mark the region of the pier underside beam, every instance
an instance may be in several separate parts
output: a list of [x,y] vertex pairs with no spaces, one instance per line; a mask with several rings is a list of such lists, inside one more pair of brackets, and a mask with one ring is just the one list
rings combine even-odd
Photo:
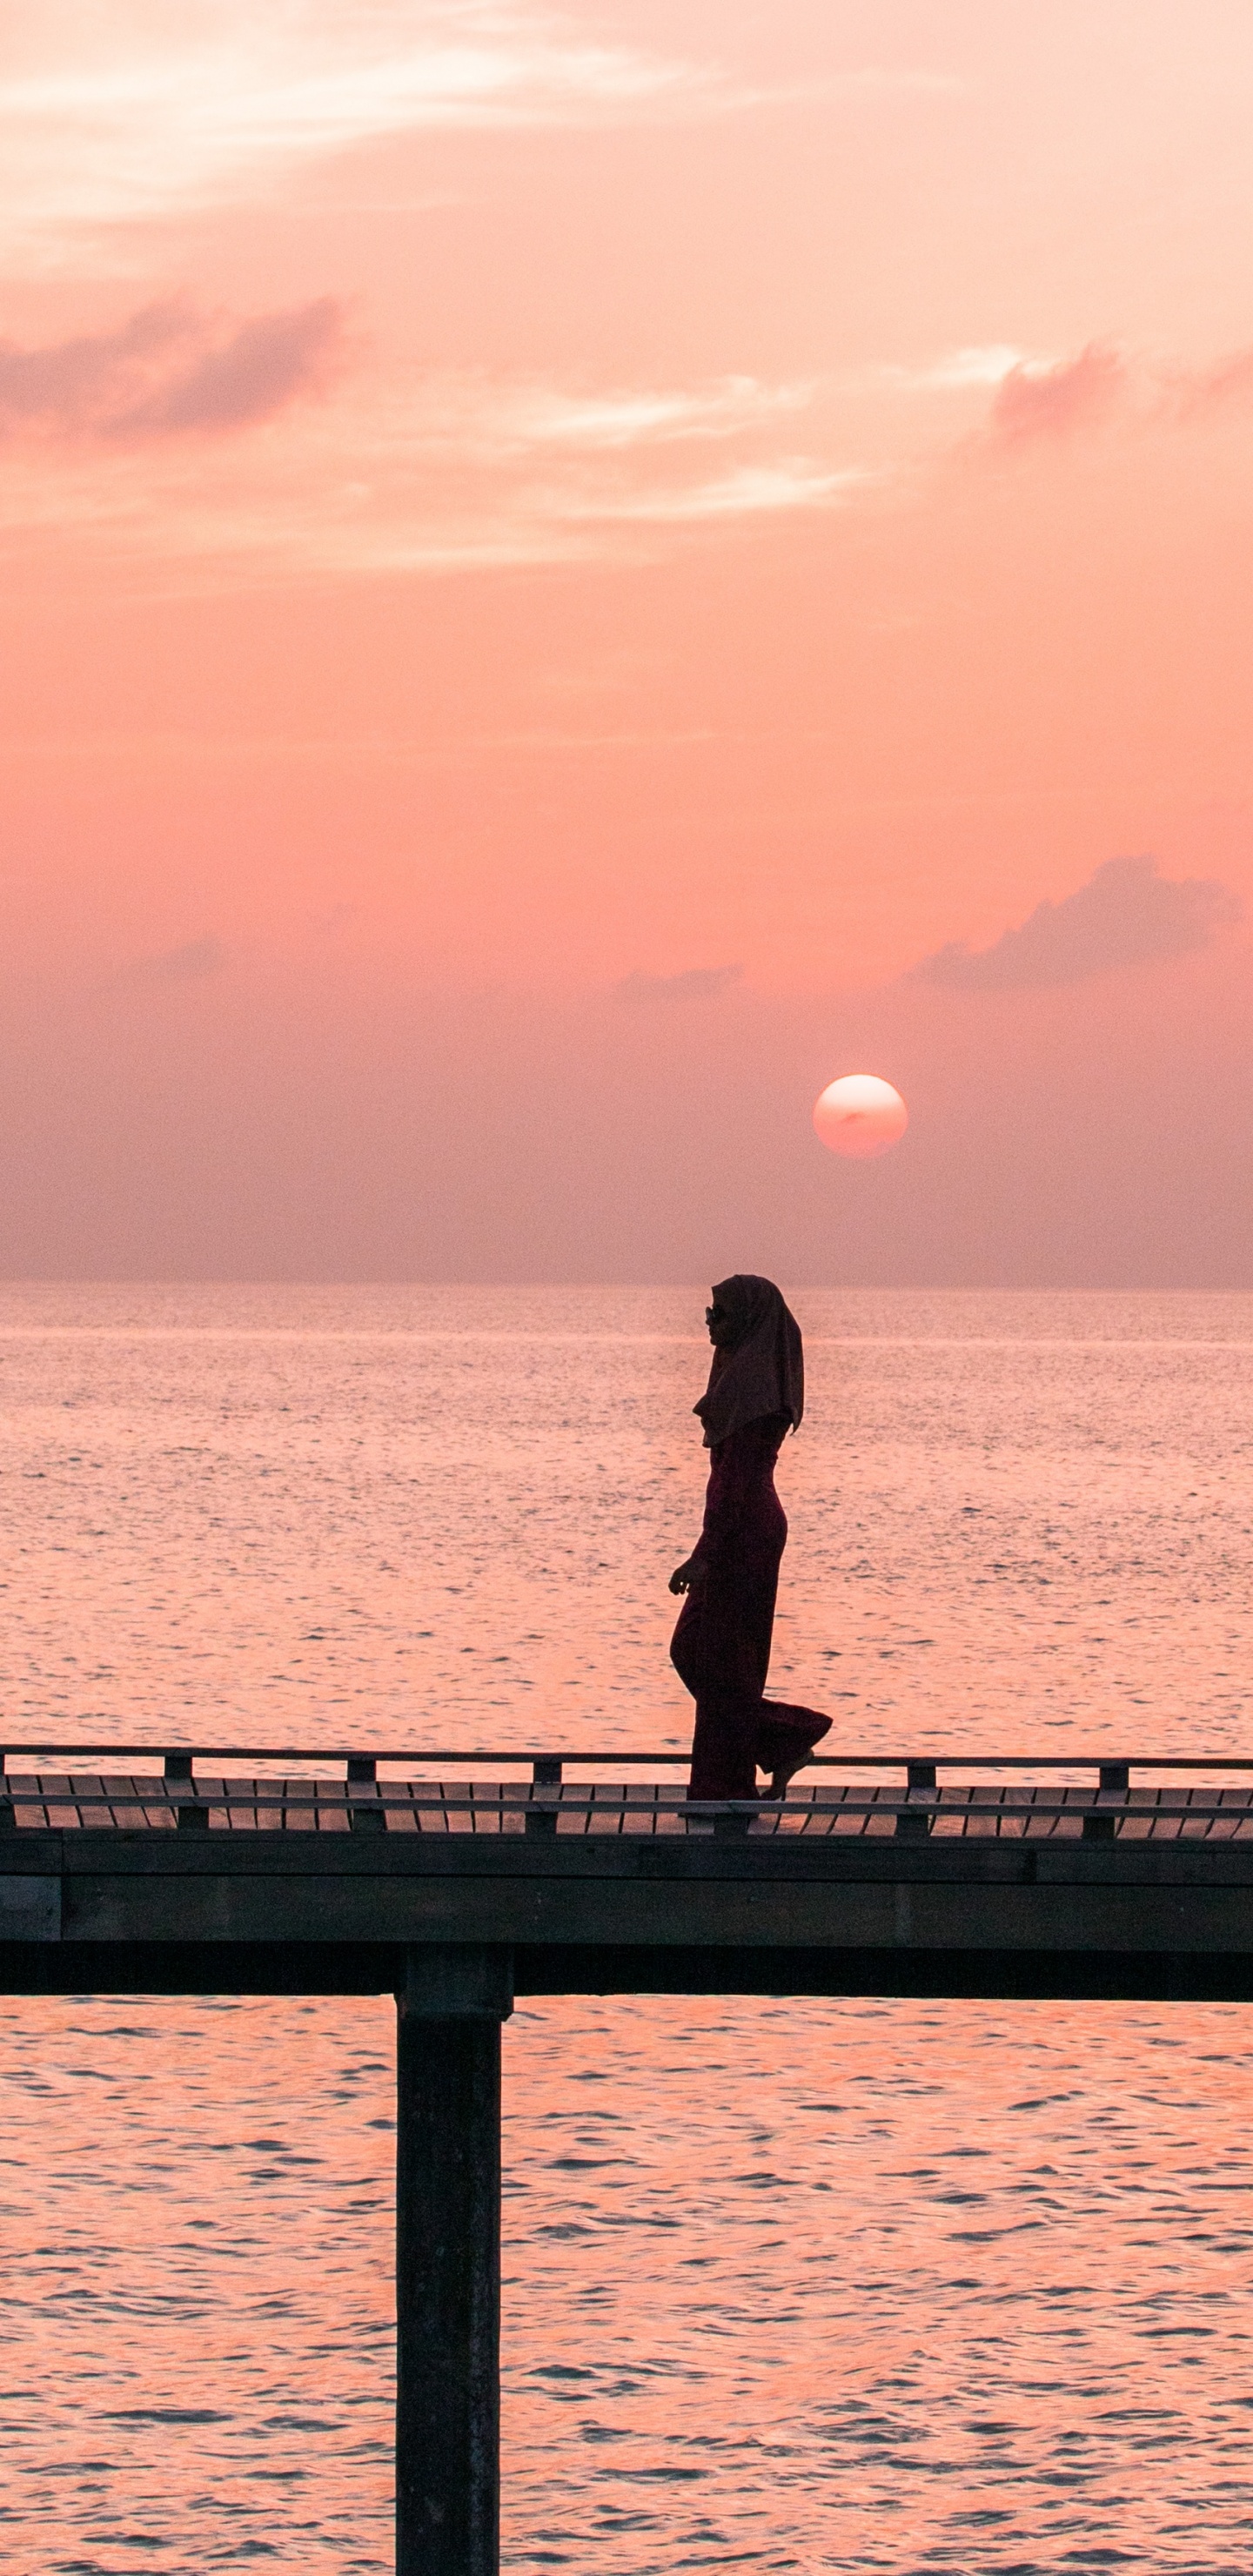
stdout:
[[511,2008],[511,1964],[507,1951],[449,1945],[413,1950],[398,1995],[396,2261],[397,2337],[396,2576],[497,2576],[499,2555],[500,2103],[501,2024]]
[[[591,1944],[520,1944],[513,1950],[517,1994],[661,1994],[968,1997],[1182,2002],[1253,2001],[1253,1950],[1229,1949],[852,1948],[779,1945]],[[113,1994],[382,1995],[404,1982],[406,1950],[401,1944],[139,1942],[0,1942],[0,1994]]]
[[1186,2002],[1253,2001],[1253,1954],[1246,1952],[999,1949],[848,1948],[624,1946],[592,1945],[518,1945],[514,1951],[517,1995],[642,1994],[802,1997],[981,1998],[1011,2002],[1031,1999]]

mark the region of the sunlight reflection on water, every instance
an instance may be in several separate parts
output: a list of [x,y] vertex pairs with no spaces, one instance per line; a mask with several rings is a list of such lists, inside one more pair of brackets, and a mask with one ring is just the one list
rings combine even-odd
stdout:
[[[1239,2569],[1249,2563],[1246,2044],[1240,2008],[587,2000],[522,2004],[506,2034],[506,2565],[645,2576],[728,2563],[769,2570]],[[667,1572],[694,1536],[700,1497],[698,1291],[7,1289],[0,1296],[8,1553],[1,1662],[9,1740],[43,1729],[178,1740],[682,1742],[687,1706],[666,1665]],[[130,2576],[137,2567],[375,2570],[388,2566],[391,2005],[219,2002],[5,2003],[2,2557],[25,2576]],[[1249,1635],[1251,1299],[844,1296],[796,1295],[810,1341],[810,1413],[779,1477],[792,1523],[773,1680],[835,1712],[838,1736],[868,1750],[1238,1750]]]

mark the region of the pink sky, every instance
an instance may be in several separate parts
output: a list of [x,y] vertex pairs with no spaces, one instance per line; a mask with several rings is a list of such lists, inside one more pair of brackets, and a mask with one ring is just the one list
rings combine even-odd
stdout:
[[[561,13],[410,0],[115,0],[97,12],[30,0],[0,34],[0,383],[5,905],[0,1265],[12,1273],[687,1278],[762,1266],[791,1278],[1253,1285],[1248,1072],[1253,436],[1253,23],[1243,0],[1054,0],[1044,7],[669,0]],[[825,1081],[864,1066],[901,1083],[913,1112],[908,1139],[883,1165],[845,1170],[814,1142],[808,1111]]]

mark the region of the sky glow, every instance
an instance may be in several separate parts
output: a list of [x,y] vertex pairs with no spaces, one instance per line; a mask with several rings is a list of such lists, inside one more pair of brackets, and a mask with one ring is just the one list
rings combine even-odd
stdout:
[[[696,0],[587,12],[380,0],[77,9],[36,0],[0,30],[0,614],[7,622],[3,886],[10,916],[13,1262],[522,1273],[704,1276],[711,1227],[742,1268],[732,1182],[684,1214],[665,1083],[692,1099],[710,1173],[734,1113],[777,1270],[879,1261],[881,1276],[1167,1275],[1177,1237],[1215,1278],[1244,1277],[1232,1158],[1245,1150],[1246,908],[1253,885],[1248,732],[1253,309],[1245,273],[1253,32],[1235,0],[1053,8],[802,0],[783,14]],[[155,1232],[91,1214],[39,1063],[59,1035],[64,1082],[114,1103],[105,1153],[140,1191],[156,1089],[238,1135],[206,1233],[176,1207],[178,1117],[163,1128]],[[324,1138],[282,1224],[272,1183],[320,1031],[361,1099],[393,1098],[430,1217],[393,1230],[385,1157],[368,1213]],[[808,1107],[834,1060],[889,1067],[911,1101],[910,1155],[884,1163],[881,1236],[845,1242],[833,1171],[811,1173]],[[1128,1090],[1082,1216],[1066,1197],[1039,1071],[1053,1051]],[[1232,1102],[1191,1153],[1209,1220],[1179,1217],[1176,1178],[1135,1181],[1162,1047],[1170,1096]],[[1006,1173],[1039,1168],[1035,1198],[986,1168],[980,1207],[929,1163],[944,1118],[996,1081]],[[531,1188],[500,1188],[475,1101],[507,1020],[535,1148]],[[604,1099],[628,1113],[640,1233],[621,1191],[601,1210],[597,1131],[557,1152],[553,1101]],[[176,1030],[145,960],[213,955]],[[69,1195],[51,1232],[38,1181],[51,1156]],[[762,1177],[787,1164],[795,1221]]]

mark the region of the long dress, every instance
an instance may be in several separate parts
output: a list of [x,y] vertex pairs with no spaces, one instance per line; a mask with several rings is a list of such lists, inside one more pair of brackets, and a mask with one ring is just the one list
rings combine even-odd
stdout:
[[773,1471],[789,1418],[767,1415],[747,1423],[712,1448],[703,1529],[691,1561],[699,1574],[682,1607],[671,1643],[671,1660],[697,1704],[688,1797],[696,1799],[754,1799],[757,1768],[772,1772],[799,1762],[828,1730],[831,1721],[815,1711],[763,1699],[769,1667],[779,1570],[788,1524],[774,1485]]

